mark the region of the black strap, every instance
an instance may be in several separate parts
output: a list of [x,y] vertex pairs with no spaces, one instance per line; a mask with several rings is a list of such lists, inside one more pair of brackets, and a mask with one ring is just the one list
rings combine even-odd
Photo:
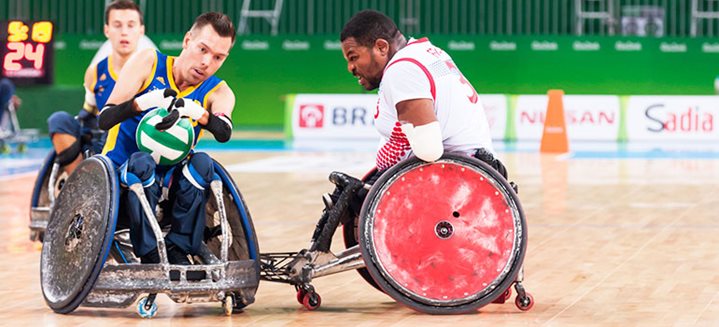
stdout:
[[216,140],[223,143],[228,141],[231,137],[232,130],[232,126],[222,119],[218,117],[213,114],[208,114],[208,123],[203,127],[212,133]]
[[141,114],[141,112],[136,111],[134,107],[134,99],[132,99],[118,105],[111,104],[107,104],[100,113],[98,121],[98,124],[100,128],[107,131],[116,125],[128,119]]

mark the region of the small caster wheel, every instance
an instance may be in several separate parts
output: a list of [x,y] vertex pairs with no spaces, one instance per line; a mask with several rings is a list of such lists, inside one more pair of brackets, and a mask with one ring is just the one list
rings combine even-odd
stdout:
[[[231,293],[226,297],[232,297],[233,306],[231,307],[233,313],[237,313],[242,311],[246,306],[247,308],[247,304],[244,303],[239,295],[235,293]],[[223,309],[225,304],[223,301]]]
[[233,312],[235,303],[234,296],[230,295],[227,295],[223,301],[222,300],[223,311],[226,316],[231,316]]
[[151,318],[155,316],[159,307],[157,305],[153,300],[149,306],[148,303],[148,297],[142,297],[138,303],[137,308],[137,313],[143,318]]
[[498,298],[493,301],[493,303],[499,304],[503,304],[504,303],[510,299],[512,294],[511,288],[506,289]]
[[314,292],[310,292],[304,295],[302,303],[305,308],[310,311],[313,311],[319,308],[321,304],[321,299],[320,295]]
[[24,143],[19,143],[17,147],[17,152],[20,153],[25,153],[27,149],[27,145]]
[[308,294],[304,289],[300,288],[297,291],[296,296],[296,300],[297,298],[298,303],[303,304],[304,299],[306,294]]
[[12,151],[11,150],[10,146],[6,144],[2,144],[1,146],[0,144],[0,154],[8,154]]
[[534,300],[532,295],[528,293],[525,293],[527,294],[523,297],[522,297],[518,295],[515,300],[515,306],[522,311],[528,311],[532,308],[534,304]]

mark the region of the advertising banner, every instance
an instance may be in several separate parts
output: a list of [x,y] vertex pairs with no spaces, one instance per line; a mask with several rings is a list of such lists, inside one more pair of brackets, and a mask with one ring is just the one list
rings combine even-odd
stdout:
[[719,140],[719,133],[715,124],[719,116],[719,96],[633,96],[628,99],[627,112],[627,137],[629,141],[666,140],[692,141],[697,140]]
[[[605,95],[566,95],[563,99],[567,135],[570,141],[575,140],[610,141],[616,141],[619,133],[620,119],[620,102],[618,96]],[[519,95],[517,101],[514,116],[516,139],[520,141],[535,140],[541,140],[543,129],[548,99],[546,95]]]
[[[286,106],[291,112],[288,116],[292,135],[295,139],[316,138],[337,139],[379,139],[379,133],[375,130],[373,116],[377,108],[378,98],[376,94],[298,94],[287,98],[294,102]],[[507,101],[505,95],[480,95],[490,127],[492,138],[498,140],[503,140],[505,136],[507,117]]]

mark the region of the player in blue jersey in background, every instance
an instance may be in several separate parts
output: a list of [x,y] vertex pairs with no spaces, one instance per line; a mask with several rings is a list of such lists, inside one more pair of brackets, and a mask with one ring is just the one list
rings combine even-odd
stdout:
[[[112,45],[112,54],[95,64],[91,64],[87,69],[84,78],[85,98],[83,109],[77,114],[77,119],[67,112],[59,111],[52,114],[48,120],[49,133],[56,155],[56,160],[60,165],[65,176],[69,175],[82,160],[83,145],[87,146],[90,141],[82,143],[81,138],[90,136],[91,130],[97,128],[97,122],[98,108],[102,108],[113,90],[120,71],[125,64],[136,51],[139,40],[144,34],[145,30],[141,11],[137,4],[129,0],[120,0],[110,3],[105,10],[105,18],[104,33]],[[98,153],[102,148],[102,144],[92,144],[93,151]],[[102,143],[101,139],[94,142]],[[58,181],[65,179],[61,177]]]
[[[137,177],[142,183],[151,208],[156,208],[161,199],[163,186],[168,190],[167,209],[163,215],[163,224],[170,218],[171,228],[166,237],[168,260],[174,264],[190,264],[187,255],[197,253],[202,242],[205,224],[205,204],[214,172],[212,159],[205,153],[192,153],[182,162],[173,166],[160,166],[150,154],[138,150],[135,135],[138,124],[144,115],[156,107],[167,108],[174,97],[165,97],[167,88],[173,90],[177,98],[183,98],[184,106],[177,108],[180,117],[189,117],[192,121],[197,141],[202,129],[210,131],[219,142],[226,142],[231,138],[232,124],[230,119],[235,103],[235,95],[226,83],[213,75],[222,65],[229,54],[235,38],[235,30],[231,21],[225,14],[211,12],[199,15],[183,40],[183,49],[178,57],[167,56],[157,51],[145,50],[138,52],[123,68],[115,87],[99,117],[99,127],[109,131],[103,153],[111,159],[119,170],[121,183],[128,185],[127,175]],[[122,211],[119,217],[128,216],[130,226],[130,235],[134,251],[143,263],[159,263],[156,239],[136,195],[124,189],[121,193]]]

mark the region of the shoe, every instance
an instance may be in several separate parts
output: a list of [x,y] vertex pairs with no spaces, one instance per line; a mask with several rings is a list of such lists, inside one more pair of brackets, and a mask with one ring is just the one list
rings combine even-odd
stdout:
[[[192,265],[186,254],[178,247],[174,245],[170,245],[167,249],[168,255],[168,260],[170,264],[183,265]],[[190,281],[202,280],[206,278],[206,273],[203,271],[187,271],[187,280]],[[180,270],[170,270],[170,281],[176,281],[180,280]]]
[[191,263],[187,257],[187,254],[183,252],[180,248],[174,245],[171,245],[167,247],[168,260],[170,264],[187,265],[191,265]]
[[157,248],[156,248],[144,255],[140,257],[141,263],[146,264],[156,264],[160,262],[159,252],[158,254]]

